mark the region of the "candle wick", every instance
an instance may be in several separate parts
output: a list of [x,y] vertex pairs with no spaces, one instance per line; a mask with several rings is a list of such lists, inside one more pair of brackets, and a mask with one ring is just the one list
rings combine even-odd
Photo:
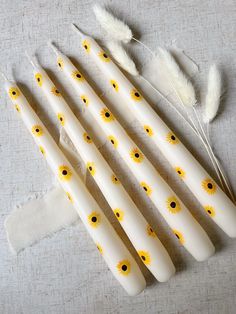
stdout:
[[81,31],[81,29],[75,24],[73,23],[71,24],[73,29],[77,31],[77,34],[78,32],[81,37],[86,36],[86,34]]
[[27,58],[31,64],[34,68],[37,68],[36,63],[32,60],[32,56],[31,58],[26,50],[25,53],[25,54]]

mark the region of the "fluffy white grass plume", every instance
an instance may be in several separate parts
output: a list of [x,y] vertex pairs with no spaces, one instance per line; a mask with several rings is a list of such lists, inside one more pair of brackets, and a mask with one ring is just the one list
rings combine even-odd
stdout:
[[126,71],[132,75],[137,76],[139,75],[139,73],[134,62],[133,61],[127,53],[126,51],[120,42],[109,40],[106,44],[112,56],[117,63]]
[[204,117],[203,119],[205,123],[210,123],[216,116],[219,108],[220,102],[221,93],[222,89],[222,85],[221,76],[216,64],[213,64],[210,68],[208,76],[208,87],[207,94],[205,100],[205,106]]
[[103,29],[114,39],[126,43],[130,42],[133,36],[132,33],[131,29],[122,21],[117,18],[113,15],[101,5],[96,4],[93,6],[93,10],[97,20],[100,24]]
[[175,90],[176,93],[180,99],[183,105],[190,107],[194,106],[196,103],[196,97],[194,88],[192,84],[187,78],[178,65],[175,60],[172,56],[170,52],[165,49],[161,48],[159,48],[159,52],[161,57],[163,61],[163,64],[166,68],[170,77],[172,85]]

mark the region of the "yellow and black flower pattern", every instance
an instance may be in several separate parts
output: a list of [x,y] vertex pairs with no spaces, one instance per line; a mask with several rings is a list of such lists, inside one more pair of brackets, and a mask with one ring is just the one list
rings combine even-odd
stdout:
[[93,228],[97,228],[100,224],[101,222],[101,218],[100,214],[95,211],[91,213],[88,217],[88,221],[89,225]]
[[95,163],[93,162],[87,162],[87,165],[86,166],[91,175],[94,176],[96,172]]
[[216,185],[212,179],[208,178],[206,178],[206,179],[202,181],[202,187],[206,193],[209,193],[207,194],[212,195],[216,193],[217,189]]
[[174,196],[172,196],[168,198],[166,202],[167,208],[168,209],[170,213],[175,214],[181,211],[181,206],[179,200]]
[[42,126],[38,125],[36,125],[32,126],[32,129],[31,129],[34,136],[39,137],[41,137],[43,134],[44,133],[43,130]]
[[65,117],[63,113],[59,113],[58,112],[57,117],[61,125],[64,126],[65,124]]
[[131,265],[129,261],[127,260],[124,260],[120,261],[117,265],[117,269],[120,274],[124,276],[128,276],[131,270]]
[[12,100],[15,100],[20,96],[20,92],[18,88],[16,87],[11,87],[8,92],[10,97]]
[[141,163],[143,161],[144,157],[144,156],[141,151],[137,148],[135,148],[130,151],[130,156],[133,161],[137,163]]
[[150,265],[151,261],[151,259],[150,254],[146,251],[140,250],[142,251],[138,251],[138,253],[142,261],[145,265]]
[[35,79],[39,87],[40,86],[41,87],[43,83],[43,77],[41,73],[36,73],[35,75]]
[[108,139],[114,147],[116,149],[118,146],[118,142],[116,138],[114,136],[110,135],[109,137],[108,135]]
[[110,59],[108,55],[106,55],[108,54],[103,51],[100,51],[98,54],[99,58],[104,62],[110,62]]
[[73,71],[71,75],[72,75],[73,79],[79,82],[80,82],[84,81],[84,77],[83,76],[78,70],[74,70],[76,71]]
[[59,165],[58,172],[58,176],[61,181],[68,181],[70,180],[72,176],[72,172],[70,168],[69,167],[65,165],[61,165],[60,167]]
[[123,221],[124,217],[124,213],[121,209],[117,208],[113,210],[113,211],[115,215],[118,220],[119,221]]
[[107,123],[108,121],[108,123],[113,121],[115,120],[112,114],[109,109],[105,107],[106,108],[104,108],[100,111],[100,115],[103,121]]

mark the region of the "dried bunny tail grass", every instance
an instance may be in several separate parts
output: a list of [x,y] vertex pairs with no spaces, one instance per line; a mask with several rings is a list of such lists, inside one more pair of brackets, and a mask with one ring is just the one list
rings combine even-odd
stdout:
[[109,40],[106,44],[112,56],[117,63],[126,71],[132,75],[137,76],[139,75],[139,73],[137,69],[135,64],[124,48],[120,42]]
[[212,64],[210,68],[208,76],[208,87],[207,94],[205,100],[205,105],[204,118],[203,116],[204,123],[210,123],[216,116],[219,108],[220,102],[221,93],[222,89],[222,85],[221,76],[216,64]]
[[170,52],[169,53],[166,49],[160,48],[159,47],[159,52],[169,73],[171,77],[172,85],[174,89],[182,104],[183,105],[187,107],[191,107],[195,105],[196,103],[196,97],[194,88],[192,84],[187,78],[178,65],[173,57]]
[[93,5],[93,10],[97,20],[99,22],[101,26],[112,38],[122,42],[127,43],[131,41],[133,36],[131,30],[128,25],[127,25],[122,21],[118,19],[102,6],[98,4]]

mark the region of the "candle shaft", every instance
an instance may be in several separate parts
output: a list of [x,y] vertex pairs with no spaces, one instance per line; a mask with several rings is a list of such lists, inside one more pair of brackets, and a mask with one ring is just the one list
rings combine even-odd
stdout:
[[73,204],[88,232],[96,244],[105,261],[115,277],[130,295],[135,295],[141,292],[145,287],[145,280],[137,264],[107,219],[103,212],[93,198],[67,159],[57,145],[39,118],[33,110],[20,90],[15,83],[6,82],[6,90],[23,121],[39,148],[62,187],[65,191],[69,199]]
[[[123,228],[137,251],[141,259],[158,281],[166,281],[174,274],[175,270],[174,266],[167,252],[155,234],[152,227],[149,225],[119,181],[118,177],[114,173],[106,161],[98,150],[90,137],[80,123],[60,93],[51,92],[56,90],[59,92],[57,88],[42,67],[38,66],[34,68],[34,75],[39,89],[43,91],[58,119],[73,143],[86,165],[114,213]],[[84,80],[78,71],[71,73],[74,80],[79,81]],[[65,61],[60,63],[64,70],[67,65]],[[37,80],[40,76],[40,81]]]
[[[157,207],[162,215],[173,231],[176,236],[188,251],[198,260],[204,260],[213,254],[214,248],[206,233],[190,213],[182,202],[178,198],[173,191],[161,177],[149,161],[131,139],[118,122],[110,111],[104,104],[90,86],[80,71],[78,71],[68,58],[61,53],[58,58],[58,65],[63,65],[62,69],[65,74],[70,80],[75,89],[84,103],[87,109],[93,116],[106,134],[109,141],[120,155],[132,172],[146,193]],[[83,77],[82,81],[74,80],[72,73],[77,72]]]
[[203,207],[208,214],[219,227],[230,237],[236,237],[236,209],[235,205],[187,149],[148,103],[141,94],[125,76],[118,67],[101,48],[93,38],[82,35],[82,44],[86,55],[90,56],[101,70],[108,84],[112,87],[114,94],[121,98],[127,106],[127,110],[133,114],[140,123],[145,133],[162,153],[182,180],[188,187]]

